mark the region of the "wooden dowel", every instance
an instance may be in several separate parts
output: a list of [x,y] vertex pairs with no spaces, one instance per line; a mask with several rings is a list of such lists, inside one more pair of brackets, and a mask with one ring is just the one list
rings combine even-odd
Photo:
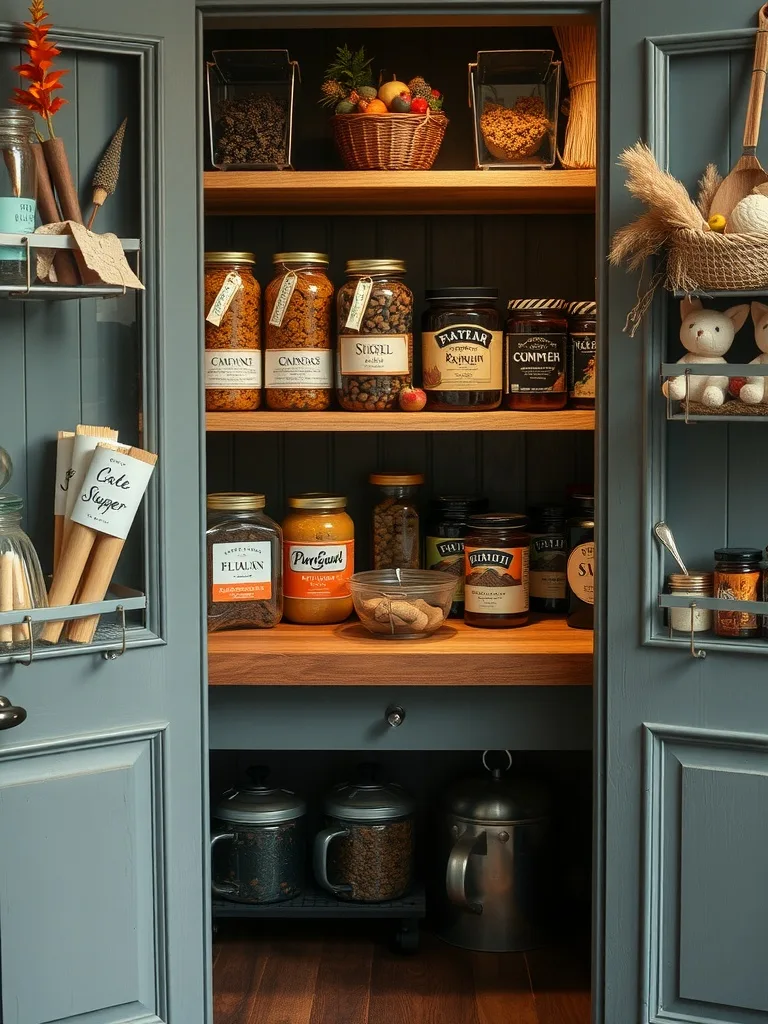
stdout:
[[52,181],[55,187],[60,207],[65,219],[83,224],[83,219],[76,188],[74,184],[63,139],[57,138],[45,140],[42,144],[46,161]]
[[54,515],[54,540],[53,563],[53,572],[56,573],[60,559],[64,533],[65,515]]
[[[66,546],[63,550],[58,570],[54,577],[48,596],[49,606],[59,606],[72,604],[83,574],[89,556],[98,535],[93,529],[72,522]],[[50,643],[57,643],[60,638],[64,623],[60,621],[46,623],[41,633],[41,640]]]
[[[41,220],[44,224],[57,223],[63,219],[59,210],[45,157],[44,151],[41,145],[35,143],[32,147],[37,170],[37,205]],[[80,278],[75,261],[71,253],[64,251],[58,251],[53,260],[58,283],[69,286],[80,284]]]
[[[96,541],[90,566],[84,579],[76,603],[81,604],[103,600],[107,593],[125,543],[123,539],[101,534]],[[79,643],[90,643],[93,639],[99,620],[99,615],[70,621],[67,632],[67,638],[71,641]]]
[[[32,608],[32,602],[28,584],[26,570],[22,560],[19,556],[15,556],[13,566],[14,610],[26,610]],[[29,624],[22,623],[12,626],[14,642],[29,642]]]
[[[14,610],[13,599],[13,576],[15,556],[13,552],[7,551],[0,555],[0,612],[9,612]],[[0,643],[11,643],[13,639],[13,627],[9,625],[0,625]]]

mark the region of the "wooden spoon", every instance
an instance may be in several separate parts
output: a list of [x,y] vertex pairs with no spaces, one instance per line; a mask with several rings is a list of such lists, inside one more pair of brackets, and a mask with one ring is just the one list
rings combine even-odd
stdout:
[[768,182],[768,175],[762,167],[756,155],[768,63],[768,3],[758,11],[758,23],[753,70],[743,141],[743,149],[741,157],[719,187],[711,203],[709,215],[719,214],[727,219],[738,202],[750,194],[754,188]]

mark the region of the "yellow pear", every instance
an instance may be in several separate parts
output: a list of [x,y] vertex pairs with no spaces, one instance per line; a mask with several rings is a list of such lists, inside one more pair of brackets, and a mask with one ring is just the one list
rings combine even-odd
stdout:
[[404,92],[410,96],[410,91],[405,83],[396,80],[385,82],[379,89],[378,94],[378,98],[384,102],[388,108],[396,96]]

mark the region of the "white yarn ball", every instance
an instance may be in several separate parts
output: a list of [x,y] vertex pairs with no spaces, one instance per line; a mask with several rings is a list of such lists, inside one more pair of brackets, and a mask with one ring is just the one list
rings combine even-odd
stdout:
[[760,194],[753,194],[744,198],[735,206],[729,218],[727,227],[729,233],[748,234],[768,234],[768,196]]

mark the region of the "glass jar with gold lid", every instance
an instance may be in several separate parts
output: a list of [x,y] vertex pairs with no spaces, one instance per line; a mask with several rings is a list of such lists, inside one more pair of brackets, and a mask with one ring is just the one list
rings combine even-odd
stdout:
[[261,403],[262,372],[261,355],[261,289],[253,274],[255,255],[245,252],[206,252],[205,257],[205,358],[204,371],[206,411],[249,411],[258,409]]
[[324,411],[331,405],[333,382],[333,364],[331,329],[334,289],[326,273],[329,257],[325,254],[310,252],[284,252],[273,255],[274,275],[265,292],[265,401],[269,409],[300,411]]
[[345,496],[312,492],[288,498],[289,512],[283,523],[284,608],[286,620],[300,624],[329,624],[343,622],[353,612],[349,580],[354,571],[354,523],[346,511],[347,501]]

